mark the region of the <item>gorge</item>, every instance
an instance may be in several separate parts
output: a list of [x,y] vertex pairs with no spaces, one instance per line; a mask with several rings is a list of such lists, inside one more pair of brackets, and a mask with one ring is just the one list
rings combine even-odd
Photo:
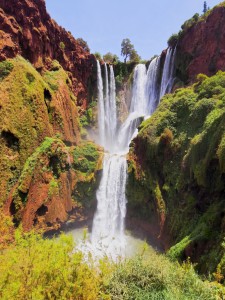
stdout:
[[[0,0],[0,173],[0,299],[100,299],[224,299],[225,260],[224,247],[225,218],[224,201],[225,145],[224,141],[225,111],[225,47],[225,2],[221,3],[201,16],[194,16],[182,25],[182,30],[168,40],[168,48],[148,61],[107,62],[93,54],[77,39],[55,22],[47,13],[44,0]],[[159,244],[163,254],[156,253],[151,247],[144,246],[140,255],[130,259],[125,257],[126,248],[132,248],[126,229],[133,231],[139,239],[139,233]],[[84,233],[85,247],[77,242],[76,248],[71,238],[63,235],[57,238],[45,239],[42,234],[49,235],[88,225],[90,238]]]

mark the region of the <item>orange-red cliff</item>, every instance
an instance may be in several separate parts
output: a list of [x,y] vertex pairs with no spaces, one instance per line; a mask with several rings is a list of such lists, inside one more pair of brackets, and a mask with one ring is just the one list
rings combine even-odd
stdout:
[[215,8],[207,15],[203,17],[193,25],[185,29],[184,30],[178,42],[177,49],[177,64],[178,76],[180,75],[188,82],[193,82],[199,73],[203,73],[207,75],[214,75],[219,70],[225,70],[225,6],[223,2],[222,4]]
[[8,58],[12,58],[19,54],[27,59],[40,71],[44,68],[49,68],[50,61],[56,59],[66,71],[70,72],[70,78],[72,81],[73,91],[78,100],[78,104],[85,108],[87,100],[87,89],[88,79],[91,74],[94,61],[94,57],[88,52],[84,50],[71,34],[61,27],[53,20],[50,17],[46,10],[45,0],[0,0],[0,61]]

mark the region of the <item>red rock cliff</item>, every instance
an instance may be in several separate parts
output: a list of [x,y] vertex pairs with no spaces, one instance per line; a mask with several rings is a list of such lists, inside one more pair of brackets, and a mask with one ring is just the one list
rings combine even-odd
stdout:
[[187,72],[187,81],[192,83],[195,79],[197,74],[202,73],[209,75],[213,75],[219,70],[225,70],[225,8],[224,4],[220,4],[222,5],[214,8],[210,14],[201,21],[198,22],[194,25],[185,30],[183,35],[180,39],[178,43],[177,50],[177,54],[179,58],[179,64],[182,69],[182,62],[185,69],[183,71]]
[[73,91],[78,100],[78,104],[86,108],[87,96],[87,87],[88,79],[92,71],[92,67],[94,62],[94,56],[83,49],[70,33],[61,27],[53,20],[50,17],[46,10],[45,0],[0,0],[0,61],[8,58],[12,58],[19,54],[27,59],[39,70],[49,67],[50,61],[54,59],[58,60],[64,69],[71,73],[70,77],[72,81]]

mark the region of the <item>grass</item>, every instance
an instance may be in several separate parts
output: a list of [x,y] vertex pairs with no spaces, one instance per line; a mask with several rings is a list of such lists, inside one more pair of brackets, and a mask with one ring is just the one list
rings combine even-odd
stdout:
[[2,300],[16,299],[14,300],[31,299],[40,300],[48,299],[101,300],[105,299],[138,300],[142,299],[175,300],[196,300],[194,299],[208,300],[223,299],[224,293],[223,287],[218,283],[201,280],[195,272],[193,267],[189,261],[181,265],[171,262],[163,255],[157,254],[153,249],[149,249],[140,256],[115,263],[105,258],[101,260],[96,264],[89,255],[89,262],[83,260],[82,252],[74,251],[74,244],[72,237],[63,235],[56,239],[43,239],[40,234],[30,233],[22,233],[19,228],[15,233],[14,242],[6,249],[0,253],[0,296]]

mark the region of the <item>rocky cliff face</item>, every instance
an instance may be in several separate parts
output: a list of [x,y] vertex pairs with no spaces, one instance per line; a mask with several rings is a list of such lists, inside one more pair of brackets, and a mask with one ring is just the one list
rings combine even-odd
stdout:
[[0,188],[0,206],[6,214],[11,215],[16,225],[22,222],[24,230],[29,230],[34,227],[49,230],[58,227],[70,218],[76,221],[84,220],[90,207],[94,204],[97,176],[101,167],[101,158],[100,149],[91,143],[82,144],[80,136],[80,124],[78,110],[85,110],[87,106],[89,85],[95,62],[94,58],[89,52],[85,51],[69,32],[59,26],[50,17],[46,11],[45,2],[41,0],[0,1],[0,167],[1,171]]
[[191,87],[176,90],[174,94],[165,96],[158,108],[149,120],[142,123],[139,135],[134,139],[130,153],[129,176],[127,189],[128,207],[131,216],[135,216],[148,221],[155,231],[155,235],[164,241],[167,249],[172,246],[168,254],[173,258],[183,260],[191,257],[192,262],[198,262],[198,268],[202,271],[215,271],[219,263],[224,275],[225,273],[223,253],[223,241],[225,234],[224,192],[225,152],[224,134],[225,116],[224,98],[225,94],[225,73],[220,71],[215,76],[209,77],[202,75],[198,77],[198,82]]
[[178,41],[177,48],[177,76],[181,78],[186,83],[195,81],[196,77],[199,73],[203,73],[207,75],[214,75],[219,70],[225,70],[225,5],[224,2],[201,18],[191,26],[183,30],[182,34]]
[[72,35],[52,20],[46,11],[45,0],[14,0],[10,1],[4,0],[0,0],[0,60],[2,60],[20,55],[27,59],[40,71],[46,68],[49,68],[52,60],[57,60],[61,65],[69,74],[72,84],[72,90],[77,99],[79,105],[86,108],[88,91],[88,81],[91,74],[93,65],[95,60],[93,56],[82,48]]

